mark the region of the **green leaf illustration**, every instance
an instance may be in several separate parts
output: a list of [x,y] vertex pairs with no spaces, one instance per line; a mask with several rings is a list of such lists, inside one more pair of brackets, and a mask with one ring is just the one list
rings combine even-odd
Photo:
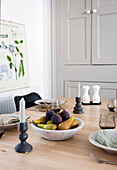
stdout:
[[9,56],[7,56],[8,61],[11,61],[11,57]]
[[25,73],[24,70],[23,60],[21,60],[20,63],[19,70],[19,74],[18,75],[20,78],[21,74],[21,72],[23,77]]
[[19,72],[18,76],[20,77],[22,70],[22,66],[20,61]]
[[13,63],[11,61],[9,64],[10,69],[12,69]]
[[23,40],[20,40],[20,43],[23,43]]
[[23,60],[21,60],[22,70],[22,75],[23,77],[25,73],[24,70]]
[[17,52],[19,52],[19,48],[17,47],[15,47]]
[[23,54],[21,53],[20,54],[20,55],[23,59]]
[[0,34],[0,38],[8,38],[8,35],[6,34]]
[[13,42],[16,44],[20,43],[16,40]]
[[15,66],[15,72],[17,72],[17,68]]

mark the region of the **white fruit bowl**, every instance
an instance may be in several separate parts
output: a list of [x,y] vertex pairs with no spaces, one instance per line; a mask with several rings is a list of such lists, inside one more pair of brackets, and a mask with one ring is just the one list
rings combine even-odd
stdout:
[[48,140],[52,140],[57,141],[66,140],[72,137],[84,126],[84,122],[80,119],[79,118],[75,118],[78,122],[78,127],[72,129],[64,130],[48,130],[40,128],[39,128],[32,123],[31,125],[33,129],[34,128],[40,135],[40,136]]

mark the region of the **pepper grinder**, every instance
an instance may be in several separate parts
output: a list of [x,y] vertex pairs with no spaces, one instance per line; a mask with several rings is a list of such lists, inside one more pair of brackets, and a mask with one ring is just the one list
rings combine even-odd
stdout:
[[90,103],[90,97],[88,93],[90,87],[86,85],[82,87],[83,91],[83,98],[82,96],[83,103],[88,103],[86,104]]
[[99,94],[100,86],[96,85],[94,86],[93,87],[94,93],[92,99],[94,104],[95,103],[100,103],[100,98]]

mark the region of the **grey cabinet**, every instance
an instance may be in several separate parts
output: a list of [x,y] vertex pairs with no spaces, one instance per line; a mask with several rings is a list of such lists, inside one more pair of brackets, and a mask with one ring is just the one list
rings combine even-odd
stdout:
[[[110,97],[116,97],[117,77],[116,75],[117,71],[117,0],[52,0],[52,57],[52,80],[53,98],[60,97],[73,97],[77,96],[77,83],[79,82],[88,84],[92,85],[98,83],[101,87],[100,93],[102,99],[107,99]],[[92,92],[90,91],[90,92],[92,96]]]
[[64,65],[68,65],[89,64],[117,64],[117,10],[117,0],[67,0],[63,0],[62,3],[62,12],[63,16],[62,18],[63,40],[63,57]]

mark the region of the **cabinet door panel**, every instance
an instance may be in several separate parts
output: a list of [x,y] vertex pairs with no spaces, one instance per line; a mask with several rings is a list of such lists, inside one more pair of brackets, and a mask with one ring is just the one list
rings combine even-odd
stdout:
[[117,0],[98,0],[97,4],[98,2],[98,7],[108,7],[117,5]]
[[82,9],[86,8],[86,1],[82,0],[68,0],[67,4],[68,6],[68,11],[71,11],[78,10],[76,11],[80,10],[84,10]]
[[87,10],[91,10],[91,1],[89,0],[63,0],[63,21],[62,19],[63,25],[63,59],[64,65],[68,65],[85,64],[90,64],[90,51],[91,45],[90,47],[91,41],[91,14],[87,14],[86,12]]
[[97,10],[97,13],[92,13],[92,64],[117,64],[117,1],[111,1],[103,0],[97,1],[99,0],[93,0],[92,3],[92,10],[95,9]]
[[76,61],[77,63],[77,60],[81,58],[82,55],[85,58],[86,55],[85,50],[84,51],[81,47],[87,48],[85,46],[85,31],[86,23],[84,18],[78,18],[76,19],[69,19],[68,23],[69,27],[69,38],[68,43],[69,49],[68,58],[72,61]]
[[[65,84],[65,97],[71,97],[76,98],[74,97],[78,96],[78,82],[72,82],[66,81]],[[81,97],[82,95],[82,90],[81,92]]]

